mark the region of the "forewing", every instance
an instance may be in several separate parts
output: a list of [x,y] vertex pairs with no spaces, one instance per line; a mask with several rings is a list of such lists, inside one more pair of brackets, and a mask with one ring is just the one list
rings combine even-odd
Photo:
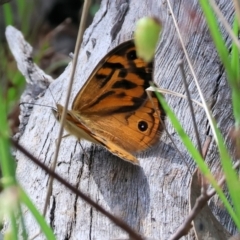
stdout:
[[146,100],[147,96],[145,89],[149,87],[149,82],[152,81],[152,76],[153,62],[146,63],[141,59],[136,56],[136,52],[134,44],[132,41],[128,41],[121,44],[106,55],[98,65],[93,72],[86,83],[77,95],[73,103],[72,109],[81,112],[82,115],[87,115],[92,114],[102,116],[117,113],[129,112],[138,109]]

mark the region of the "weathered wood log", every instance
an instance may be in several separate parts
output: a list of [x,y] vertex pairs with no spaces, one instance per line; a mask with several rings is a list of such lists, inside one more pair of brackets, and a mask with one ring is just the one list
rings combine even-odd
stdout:
[[[164,133],[156,147],[138,155],[140,166],[134,166],[114,156],[101,147],[83,141],[82,143],[89,158],[85,155],[74,137],[63,138],[56,171],[62,176],[108,210],[125,221],[134,229],[146,237],[153,239],[168,239],[183,221],[189,210],[189,202],[188,197],[191,174],[170,140]],[[163,21],[164,29],[155,56],[155,64],[154,79],[161,87],[184,94],[185,91],[177,64],[180,58],[184,58],[166,1],[151,0],[135,1],[111,1],[103,0],[100,9],[97,13],[91,25],[85,32],[71,97],[71,102],[97,64],[112,46],[122,42],[135,28],[135,21],[145,16],[155,16]],[[231,105],[231,98],[224,71],[218,57],[197,2],[193,0],[188,2],[180,1],[171,1],[180,28],[202,90],[208,102],[222,132],[226,135],[233,124]],[[58,239],[122,239],[128,237],[126,233],[116,226],[108,219],[80,199],[77,198],[59,183],[54,181],[52,195],[47,217]],[[25,127],[19,137],[20,144],[24,146],[45,164],[50,166],[53,159],[59,127],[49,108],[34,106]],[[16,152],[18,179],[42,212],[49,176],[33,164],[20,152]],[[167,94],[166,99],[179,118],[186,131],[195,143],[192,123],[187,101]],[[49,85],[56,101],[63,104],[68,84],[71,68],[70,63],[63,74]],[[202,144],[210,133],[208,121],[202,109],[194,104],[196,117]],[[167,119],[166,126],[193,172],[195,165]],[[213,141],[206,159],[214,172],[219,172],[220,164],[215,144]],[[229,224],[229,216],[217,206],[213,207],[215,212],[231,233],[235,230],[233,224]],[[25,211],[26,225],[31,237],[38,232],[38,228],[30,213]],[[186,66],[186,73],[192,98],[199,100],[199,96],[188,67]],[[230,1],[222,0],[220,5],[229,21],[232,21],[233,10]],[[55,106],[51,93],[47,89],[37,102],[49,106]],[[193,239],[192,231],[186,239]]]

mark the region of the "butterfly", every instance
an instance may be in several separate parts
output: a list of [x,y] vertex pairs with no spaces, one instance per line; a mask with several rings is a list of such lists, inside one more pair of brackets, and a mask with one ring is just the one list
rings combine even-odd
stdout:
[[[64,127],[69,133],[80,139],[84,139],[103,146],[113,154],[133,164],[139,164],[138,159],[132,154],[148,149],[158,141],[162,131],[165,114],[154,92],[150,100],[145,90],[149,87],[152,80],[153,66],[153,62],[147,63],[137,57],[134,41],[130,40],[119,45],[108,53],[98,64],[95,68],[82,88],[77,94],[72,105],[72,110],[68,110]],[[64,109],[63,105],[57,104],[57,108],[53,110],[54,115],[59,122]]]

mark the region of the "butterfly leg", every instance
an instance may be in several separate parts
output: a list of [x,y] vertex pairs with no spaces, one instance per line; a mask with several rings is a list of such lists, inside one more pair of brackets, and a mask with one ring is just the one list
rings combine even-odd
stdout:
[[80,140],[79,138],[78,142],[83,152],[83,153],[86,157],[89,162],[90,159],[88,154],[87,154],[80,141]]
[[[62,138],[65,138],[71,135],[69,134],[65,134],[67,135],[62,136]],[[57,141],[58,139],[55,140],[55,144],[57,147]]]

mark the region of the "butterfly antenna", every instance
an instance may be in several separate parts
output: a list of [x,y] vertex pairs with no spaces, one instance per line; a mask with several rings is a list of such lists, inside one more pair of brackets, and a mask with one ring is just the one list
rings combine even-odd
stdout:
[[52,92],[50,88],[49,87],[49,91],[52,97],[55,104],[56,105],[57,105],[57,101],[56,101]]
[[35,106],[47,107],[52,109],[54,107],[42,104],[32,103],[26,102],[22,102],[18,104],[20,105],[19,106],[27,104],[33,106],[34,106],[37,105]]
[[[160,121],[163,126],[164,130],[166,131],[167,135],[173,144],[175,148],[178,152],[186,165],[188,170],[192,176],[193,172],[190,169],[190,167],[188,163],[185,159],[183,155],[175,143],[173,139],[168,131],[164,122],[161,117],[161,113],[160,112],[159,117]],[[146,90],[146,92],[148,96],[148,97],[151,102],[156,113],[158,112],[156,107],[152,99],[152,97],[149,90]],[[158,87],[155,82],[154,84],[153,81],[151,84],[154,86]]]

